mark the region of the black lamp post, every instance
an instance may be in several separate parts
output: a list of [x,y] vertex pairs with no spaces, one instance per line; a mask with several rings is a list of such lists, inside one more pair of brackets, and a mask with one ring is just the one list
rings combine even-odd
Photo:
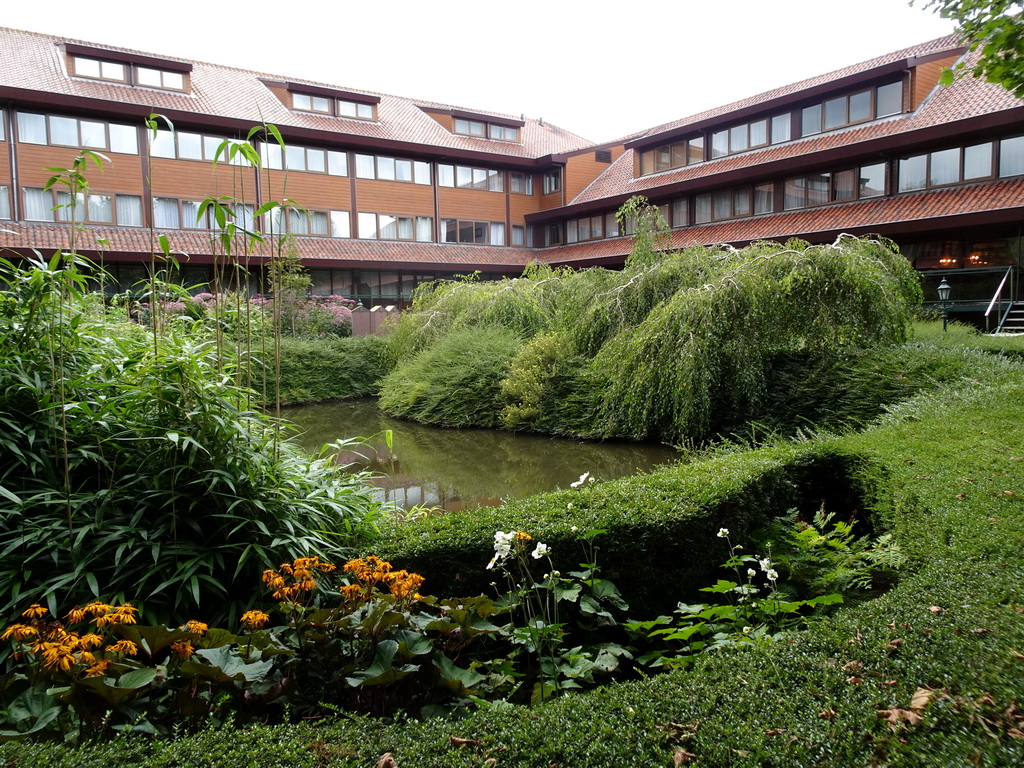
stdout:
[[947,332],[948,312],[948,302],[951,292],[951,287],[944,276],[937,288],[938,295],[941,305],[944,332]]

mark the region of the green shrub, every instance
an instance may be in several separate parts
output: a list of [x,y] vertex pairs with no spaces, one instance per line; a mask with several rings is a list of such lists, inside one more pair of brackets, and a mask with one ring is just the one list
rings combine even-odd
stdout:
[[139,595],[144,613],[152,620],[175,621],[190,617],[198,606],[214,622],[245,609],[249,585],[267,563],[313,553],[337,560],[362,537],[379,508],[358,477],[346,474],[328,460],[312,460],[281,437],[275,421],[246,408],[252,393],[237,387],[210,342],[171,328],[154,337],[111,325],[82,294],[83,282],[74,262],[64,269],[56,260],[22,268],[0,261],[4,288],[0,293],[0,444],[5,460],[0,470],[0,567],[3,611],[30,601],[54,606],[57,593],[82,602],[101,595],[119,602]]
[[365,397],[376,394],[379,382],[386,373],[386,341],[379,336],[369,336],[311,341],[281,338],[280,386],[282,403],[294,404],[341,398]]
[[500,384],[522,342],[514,331],[497,327],[482,326],[466,328],[444,336],[437,343],[397,366],[381,383],[379,407],[391,415],[447,426],[498,426],[502,405]]

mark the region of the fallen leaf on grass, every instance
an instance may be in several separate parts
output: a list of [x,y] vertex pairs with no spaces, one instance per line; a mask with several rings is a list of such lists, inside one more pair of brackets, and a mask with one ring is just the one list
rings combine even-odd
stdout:
[[939,606],[933,606],[930,606],[928,610],[933,613],[938,614],[944,613],[947,610]]
[[822,711],[818,716],[823,719],[832,720],[837,716],[837,712],[833,708],[829,708]]
[[383,755],[373,768],[398,768],[397,764],[391,752],[388,752]]
[[775,728],[769,730],[765,732],[765,736],[768,737],[777,736],[786,733],[788,729],[782,728]]
[[910,708],[913,710],[920,711],[924,709],[935,694],[935,691],[929,688],[922,687],[917,689],[911,699]]
[[971,634],[978,634],[978,635],[991,633],[991,630],[986,628],[976,628],[971,630]]
[[899,648],[902,644],[904,639],[896,638],[887,643],[887,647],[894,650]]
[[456,737],[452,736],[454,737],[450,737],[450,743],[452,746],[475,745],[479,745],[479,741],[470,739],[465,739]]
[[863,682],[862,678],[855,676],[846,679],[845,683],[853,685],[858,685]]
[[696,755],[681,748],[676,750],[673,756],[673,764],[676,768],[689,762],[696,757]]
[[922,718],[919,714],[911,710],[892,708],[893,709],[877,710],[876,714],[878,718],[887,720],[891,730],[897,731],[903,723],[914,726],[920,723]]

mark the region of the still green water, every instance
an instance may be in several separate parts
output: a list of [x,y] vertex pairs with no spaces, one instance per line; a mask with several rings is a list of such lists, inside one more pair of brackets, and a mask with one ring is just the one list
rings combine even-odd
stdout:
[[[614,479],[676,460],[680,454],[668,446],[617,442],[576,441],[567,439],[483,429],[444,429],[391,418],[377,409],[375,399],[361,399],[287,408],[281,414],[300,428],[298,442],[311,453],[329,442],[356,437],[372,438],[367,446],[356,449],[364,456],[347,451],[336,459],[382,474],[374,480],[382,496],[405,509],[420,504],[452,510],[501,503],[502,499],[535,494],[568,486],[586,472],[601,480]],[[385,429],[393,432],[391,456],[383,436]]]

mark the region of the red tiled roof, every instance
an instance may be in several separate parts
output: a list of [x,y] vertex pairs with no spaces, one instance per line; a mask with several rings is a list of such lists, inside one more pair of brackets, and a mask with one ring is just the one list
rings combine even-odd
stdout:
[[[963,218],[995,212],[1019,211],[1018,216],[1024,215],[1024,177],[885,197],[845,204],[831,205],[672,230],[671,247],[678,248],[690,245],[722,243],[741,244],[763,239],[812,238],[817,234],[830,239],[840,232],[859,234],[893,231],[908,223],[915,222],[938,229],[955,227]],[[539,251],[536,258],[547,263],[566,263],[607,260],[624,257],[630,253],[630,241],[627,237],[592,241]]]
[[810,78],[761,93],[729,104],[714,108],[680,119],[651,128],[645,132],[644,136],[654,137],[659,134],[670,132],[688,125],[711,119],[720,118],[749,107],[756,106],[822,85],[898,62],[932,55],[949,51],[963,50],[956,35],[951,35],[926,42]]
[[[950,86],[938,86],[915,112],[854,127],[833,131],[685,167],[637,178],[633,178],[634,150],[627,150],[600,176],[569,203],[575,205],[612,197],[646,193],[671,184],[708,179],[724,174],[749,169],[762,169],[775,162],[810,156],[833,149],[849,148],[851,152],[870,154],[872,143],[897,137],[904,143],[913,142],[913,133],[947,124],[953,133],[956,122],[976,118],[991,120],[996,113],[1005,112],[1007,119],[1024,120],[1024,102],[999,85],[965,77],[957,80]],[[1012,115],[1011,110],[1022,112],[1017,116]]]
[[[326,266],[348,263],[387,268],[388,264],[450,265],[454,269],[514,270],[536,259],[533,249],[451,244],[341,239],[312,237],[297,237],[292,240],[299,255],[308,266],[315,268],[318,262]],[[149,255],[154,250],[160,255],[156,240],[159,235],[167,235],[171,245],[171,251],[182,264],[194,257],[198,263],[207,263],[221,250],[213,232],[168,230],[153,232],[140,228],[85,226],[76,235],[76,250],[91,256],[102,252]],[[35,248],[45,255],[69,247],[69,232],[67,224],[0,222],[0,249],[20,249]],[[270,255],[270,246],[256,244],[251,257],[258,261]]]
[[[460,108],[384,94],[370,94],[380,97],[377,122],[333,117],[290,111],[261,80],[283,81],[282,77],[195,61],[190,76],[192,89],[190,94],[68,77],[60,44],[73,43],[126,53],[152,56],[153,54],[0,27],[0,90],[11,88],[139,106],[148,112],[175,113],[230,119],[246,127],[265,122],[276,124],[287,137],[288,127],[327,132],[332,140],[344,142],[346,136],[423,145],[425,151],[447,148],[520,158],[537,158],[587,147],[591,142],[546,122],[526,120],[520,143],[459,136],[447,131],[417,105],[449,109]],[[305,84],[322,86],[327,84],[304,80]]]

